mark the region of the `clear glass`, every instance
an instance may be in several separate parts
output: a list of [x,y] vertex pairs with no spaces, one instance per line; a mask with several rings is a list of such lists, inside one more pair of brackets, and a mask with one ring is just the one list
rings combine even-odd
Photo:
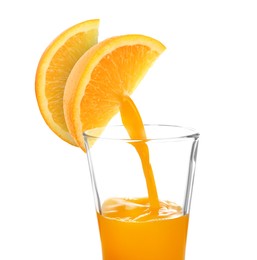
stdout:
[[[101,239],[103,256],[103,260],[128,259],[133,260],[137,259],[144,260],[159,259],[166,260],[170,259],[177,260],[182,260],[185,256],[185,249],[187,229],[187,223],[184,228],[176,230],[181,238],[181,244],[172,238],[173,229],[180,225],[180,220],[184,216],[189,217],[196,161],[199,134],[194,130],[178,126],[166,125],[145,125],[147,140],[131,140],[128,136],[126,129],[122,126],[111,126],[89,130],[83,134],[84,136],[92,182]],[[101,219],[104,203],[112,198],[148,198],[147,188],[141,161],[133,144],[142,142],[146,144],[149,150],[149,158],[152,168],[159,200],[172,202],[181,207],[181,212],[170,219],[154,219],[145,221],[154,225],[148,228],[144,221],[140,223],[135,220],[130,220],[125,224],[126,220],[122,219],[112,219],[108,217],[104,220],[111,223],[106,231],[103,222]],[[140,240],[126,247],[130,242],[126,241],[130,235],[135,238],[129,240],[135,240],[140,236]],[[115,224],[127,225],[125,229],[121,227],[112,226],[111,221]],[[157,226],[166,221],[168,226],[162,227]],[[167,252],[162,254],[166,249],[164,244],[168,245]],[[155,232],[163,228],[164,232]],[[125,230],[129,230],[127,235]],[[160,240],[163,244],[158,244]],[[143,224],[145,227],[141,230]],[[145,240],[140,242],[141,238]],[[179,234],[180,230],[183,234]],[[150,256],[145,256],[149,253]],[[143,254],[146,258],[142,257]]]

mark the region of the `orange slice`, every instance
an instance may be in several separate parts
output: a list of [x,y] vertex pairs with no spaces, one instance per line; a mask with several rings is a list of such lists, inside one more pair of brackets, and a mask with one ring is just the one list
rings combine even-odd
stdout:
[[36,95],[40,111],[45,121],[52,131],[56,133],[62,139],[71,144],[76,145],[73,139],[69,133],[65,122],[63,110],[63,95],[66,82],[71,70],[80,57],[92,46],[96,44],[98,40],[98,30],[99,20],[89,20],[78,24],[68,29],[58,36],[48,47],[43,54],[39,62],[36,74],[35,86],[36,90]]
[[109,121],[118,111],[123,97],[127,95],[131,95],[152,64],[165,49],[164,45],[158,41],[150,37],[141,35],[124,35],[107,39],[95,45],[82,56],[73,68],[68,78],[65,88],[63,100],[64,104],[64,113],[67,126],[70,133],[79,146],[85,151],[82,133],[86,130],[98,127],[105,127]]

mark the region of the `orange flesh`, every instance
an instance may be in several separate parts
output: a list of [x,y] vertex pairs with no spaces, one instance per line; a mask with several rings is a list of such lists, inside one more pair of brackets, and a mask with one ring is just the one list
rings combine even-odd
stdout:
[[[103,260],[155,260],[159,259],[164,260],[183,260],[185,256],[185,250],[189,215],[184,215],[181,207],[168,201],[159,201],[156,186],[152,169],[149,159],[149,150],[145,141],[132,143],[141,159],[148,192],[148,198],[127,199],[119,198],[115,198],[109,199],[102,204],[101,214],[97,212],[100,233],[102,244]],[[146,140],[146,134],[141,117],[133,101],[127,95],[121,100],[120,112],[123,123],[131,139],[135,139]]]
[[[84,146],[84,142],[79,140],[81,137],[81,132],[91,129],[106,126],[114,115],[118,113],[121,102],[121,98],[125,95],[131,95],[147,71],[150,65],[159,55],[159,53],[150,49],[150,47],[137,44],[139,45],[125,46],[119,47],[106,55],[102,58],[92,72],[83,97],[80,104],[80,120],[82,124],[81,130],[74,130],[78,134],[74,133],[73,136],[78,142],[83,149]],[[144,61],[139,66],[137,61]],[[101,108],[101,112],[99,114],[99,108]]]
[[[63,56],[67,59],[68,55],[74,48],[66,48],[66,46],[62,46],[54,56],[49,66],[49,68],[46,74],[46,91],[45,95],[52,98],[49,98],[48,107],[52,113],[54,121],[66,130],[67,128],[64,122],[59,122],[61,117],[63,117],[62,104],[61,102],[57,103],[58,100],[62,100],[63,93],[66,81],[70,72],[76,61],[75,58],[72,65],[68,66],[67,67],[67,63],[72,63],[72,59],[62,63],[59,61],[64,59]],[[74,42],[74,38],[79,38],[74,36],[73,38],[68,40],[68,41]],[[69,66],[70,70],[66,70]],[[58,88],[56,86],[58,81]],[[67,47],[70,45],[67,43]],[[57,115],[60,113],[62,115]],[[62,89],[63,91],[58,90]],[[80,33],[81,35],[84,33]]]
[[[77,61],[80,56],[93,44],[85,39],[90,38],[94,39],[95,30],[91,30],[86,33],[82,32],[75,35],[71,38],[57,51],[52,60],[46,73],[46,85],[45,94],[48,99],[48,110],[52,113],[53,119],[60,127],[67,131],[68,131],[67,127],[63,119],[64,115],[62,106],[63,106],[62,102],[65,84],[68,77],[73,67]],[[94,40],[97,41],[97,39]]]
[[[92,83],[90,82],[86,89],[86,93],[83,98],[81,104],[81,113],[80,115],[82,124],[82,131],[98,127],[106,126],[111,118],[119,111],[120,101],[120,97],[124,96],[124,94],[131,94],[137,85],[138,76],[134,75],[142,75],[142,67],[134,65],[133,61],[142,60],[144,60],[146,56],[149,56],[150,48],[145,46],[126,46],[126,48],[122,47],[116,49],[104,57],[94,69],[91,76]],[[99,105],[99,100],[101,100],[101,116],[99,116],[99,112],[97,108]],[[157,53],[152,52],[152,59],[156,58]],[[118,66],[123,67],[117,74]],[[98,111],[98,116],[94,115]],[[95,86],[97,83],[97,90]],[[132,60],[131,57],[135,58]]]

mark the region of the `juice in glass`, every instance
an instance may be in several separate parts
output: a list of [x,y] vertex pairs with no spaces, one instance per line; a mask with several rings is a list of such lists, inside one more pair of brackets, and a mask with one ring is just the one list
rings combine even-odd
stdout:
[[158,212],[151,212],[148,199],[139,199],[126,200],[122,199],[111,199],[105,202],[102,208],[102,214],[98,213],[97,214],[102,245],[102,252],[104,260],[154,260],[160,259],[165,260],[171,259],[180,260],[184,259],[188,224],[188,215],[183,216],[181,207],[169,202],[160,202],[161,206]]

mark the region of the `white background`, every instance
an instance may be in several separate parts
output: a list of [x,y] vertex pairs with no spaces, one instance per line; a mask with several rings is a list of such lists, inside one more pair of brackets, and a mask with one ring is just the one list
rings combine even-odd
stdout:
[[[170,24],[164,24],[159,29],[167,38],[171,38],[173,43],[171,65],[164,73],[170,76],[170,83],[160,82],[154,87],[139,87],[133,95],[145,121],[179,124],[195,127],[201,132],[201,136],[192,205],[187,250],[187,260],[248,259],[257,259],[256,244],[257,224],[256,199],[257,195],[256,184],[257,165],[256,161],[257,135],[256,113],[257,109],[256,95],[257,77],[257,1],[244,0],[238,1],[221,0],[211,1],[201,0],[187,1],[157,1],[84,1],[10,1],[1,1],[0,8],[0,94],[0,131],[1,135],[0,150],[0,260],[39,259],[57,260],[84,259],[101,260],[100,244],[87,162],[84,154],[78,149],[67,144],[54,135],[48,128],[41,117],[36,102],[34,90],[34,81],[37,64],[42,53],[48,44],[63,30],[79,22],[93,18],[101,18],[100,39],[119,33],[126,33],[125,27],[131,27],[136,16],[142,17],[151,15],[153,24],[159,22],[166,15],[170,16]],[[114,21],[114,18],[127,19],[125,23]],[[141,2],[144,9],[138,8]]]

